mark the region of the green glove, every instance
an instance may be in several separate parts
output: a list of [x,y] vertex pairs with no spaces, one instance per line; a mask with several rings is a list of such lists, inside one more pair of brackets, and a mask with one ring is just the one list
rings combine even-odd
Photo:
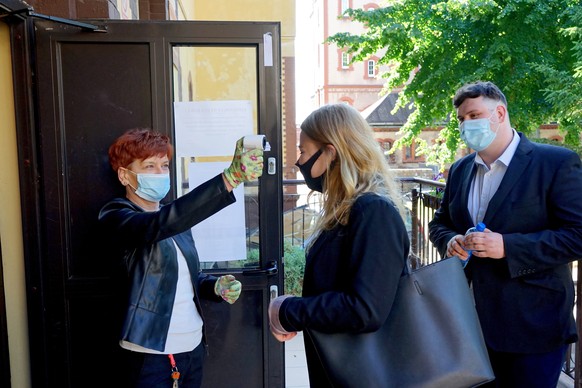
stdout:
[[243,147],[243,138],[241,138],[237,141],[234,155],[230,166],[223,171],[226,179],[233,188],[236,188],[239,184],[257,179],[262,175],[263,169],[263,149],[256,149],[245,151]]
[[230,304],[234,304],[239,297],[242,289],[242,284],[232,275],[225,275],[219,277],[215,284],[214,290],[216,295],[221,296],[224,300]]

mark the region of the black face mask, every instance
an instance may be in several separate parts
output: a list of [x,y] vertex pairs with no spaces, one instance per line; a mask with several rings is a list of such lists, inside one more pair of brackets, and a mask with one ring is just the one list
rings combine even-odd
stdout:
[[323,192],[323,183],[325,172],[318,177],[311,177],[311,171],[314,164],[321,155],[324,152],[320,149],[313,155],[303,164],[296,163],[296,165],[300,170],[303,176],[308,187],[312,190],[320,192]]

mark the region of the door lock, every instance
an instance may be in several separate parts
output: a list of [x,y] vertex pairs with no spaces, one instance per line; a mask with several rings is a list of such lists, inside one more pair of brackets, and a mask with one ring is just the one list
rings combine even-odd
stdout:
[[270,300],[273,300],[278,297],[278,286],[276,285],[271,285],[270,288]]
[[270,157],[267,159],[268,173],[270,175],[275,175],[276,173],[276,158],[274,157]]

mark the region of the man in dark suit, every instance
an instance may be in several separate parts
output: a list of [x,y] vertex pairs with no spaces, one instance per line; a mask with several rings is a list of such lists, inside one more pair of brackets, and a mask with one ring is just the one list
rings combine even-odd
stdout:
[[[582,170],[580,156],[562,147],[533,143],[511,127],[505,95],[491,82],[476,82],[460,87],[453,100],[459,122],[461,139],[476,152],[462,158],[451,166],[442,203],[429,225],[430,238],[443,257],[457,256],[466,263],[465,271],[473,290],[477,309],[496,378],[491,386],[514,388],[519,387],[556,387],[568,344],[578,340],[573,316],[574,290],[569,264],[582,256]],[[482,221],[488,229],[465,236],[466,230]]]

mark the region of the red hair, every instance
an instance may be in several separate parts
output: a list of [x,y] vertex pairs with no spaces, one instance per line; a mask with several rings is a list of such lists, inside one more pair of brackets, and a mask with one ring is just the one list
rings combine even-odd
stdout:
[[143,160],[156,155],[163,156],[167,155],[168,159],[171,160],[173,155],[173,146],[171,145],[169,137],[151,129],[138,129],[129,130],[119,137],[115,141],[109,148],[108,154],[110,163],[114,171],[117,171],[119,167],[126,167],[136,160]]

